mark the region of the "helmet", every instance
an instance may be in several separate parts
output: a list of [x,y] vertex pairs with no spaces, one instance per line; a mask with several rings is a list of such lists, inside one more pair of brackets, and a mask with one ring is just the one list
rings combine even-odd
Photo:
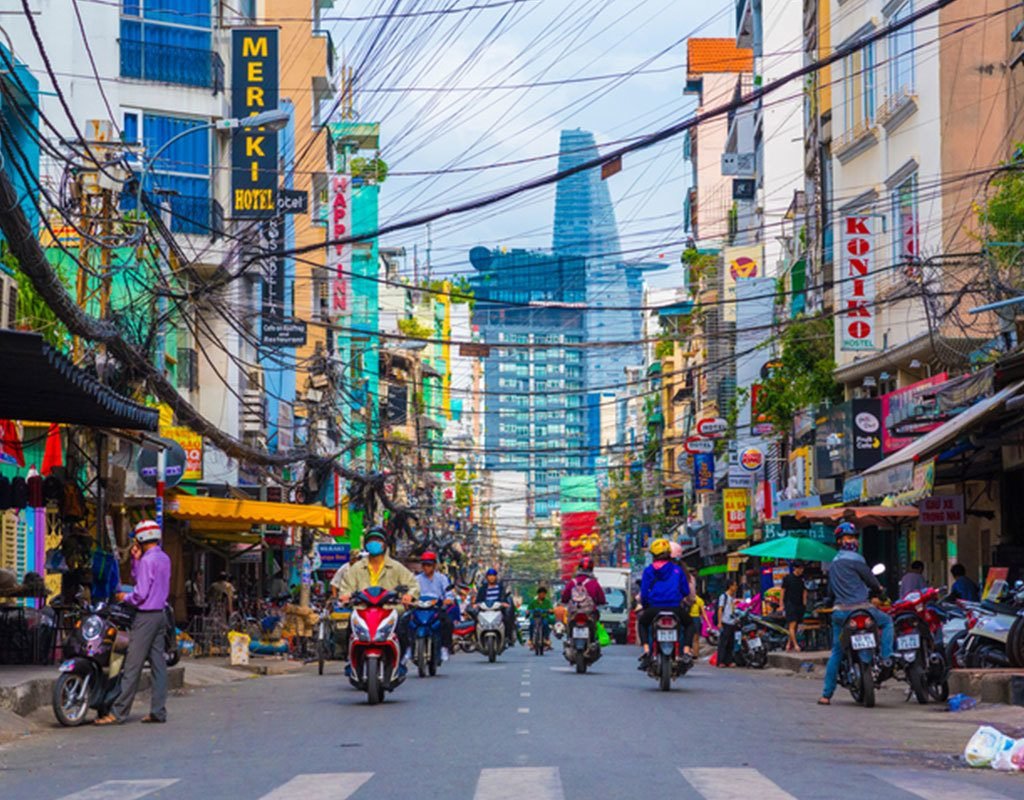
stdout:
[[489,576],[493,575],[497,577],[498,573],[496,569],[492,567],[493,568],[489,568],[486,572],[486,575]]
[[859,533],[856,527],[849,521],[843,521],[834,529],[834,536],[837,541],[842,537],[847,536],[859,536]]
[[160,527],[154,520],[143,520],[136,525],[133,532],[133,538],[141,544],[158,541],[162,538],[162,532]]
[[436,554],[432,551],[428,550],[423,552],[419,559],[421,563],[436,563],[438,559]]
[[379,526],[374,526],[365,532],[363,539],[365,542],[375,538],[385,542],[388,540],[388,536],[385,530]]
[[669,556],[671,548],[668,540],[663,538],[658,538],[651,541],[649,547],[650,553],[656,558],[666,557]]
[[682,545],[674,541],[670,541],[670,556],[672,560],[678,559],[682,557],[683,551]]
[[592,572],[594,568],[594,559],[588,556],[584,556],[579,562],[577,566],[577,571],[582,572]]

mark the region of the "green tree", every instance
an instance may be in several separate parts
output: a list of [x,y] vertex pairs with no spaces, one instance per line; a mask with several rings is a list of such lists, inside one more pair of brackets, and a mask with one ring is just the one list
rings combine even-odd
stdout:
[[552,533],[537,532],[532,539],[518,544],[509,559],[509,570],[514,578],[529,584],[550,583],[557,579],[559,566],[557,554],[557,539]]

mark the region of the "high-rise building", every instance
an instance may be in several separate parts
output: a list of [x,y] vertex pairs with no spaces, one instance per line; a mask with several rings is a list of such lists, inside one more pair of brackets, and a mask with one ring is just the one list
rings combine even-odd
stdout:
[[[554,219],[553,250],[559,254],[583,255],[589,258],[618,256],[620,248],[617,225],[608,187],[601,179],[599,170],[591,169],[576,174],[559,182],[557,186]],[[570,169],[596,157],[598,153],[594,136],[591,132],[575,129],[561,131],[558,167],[559,171]]]

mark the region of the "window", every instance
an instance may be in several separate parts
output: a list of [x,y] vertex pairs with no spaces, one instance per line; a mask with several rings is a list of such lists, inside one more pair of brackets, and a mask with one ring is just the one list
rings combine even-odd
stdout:
[[211,0],[123,0],[120,27],[120,73],[122,77],[200,87],[214,87],[215,57],[211,42],[212,8]]
[[[163,151],[152,167],[151,178],[147,180],[147,189],[168,192],[172,216],[171,231],[192,234],[207,234],[212,232],[210,192],[211,134],[209,130],[188,132]],[[145,146],[146,152],[152,154],[173,137],[195,127],[205,125],[205,120],[165,116],[146,113],[142,119],[142,130],[137,132]]]
[[[914,33],[912,24],[892,34],[889,38],[889,57],[890,65],[888,90],[890,97],[894,98],[907,94],[912,94],[914,85]],[[890,18],[890,23],[896,23],[906,19],[913,11],[913,1],[909,0],[900,7]]]
[[844,103],[845,127],[847,131],[868,128],[874,123],[876,103],[875,68],[876,64],[874,46],[870,44],[844,58]]
[[920,257],[919,232],[919,223],[917,203],[917,174],[912,174],[893,190],[893,222],[895,257],[897,263],[914,263]]

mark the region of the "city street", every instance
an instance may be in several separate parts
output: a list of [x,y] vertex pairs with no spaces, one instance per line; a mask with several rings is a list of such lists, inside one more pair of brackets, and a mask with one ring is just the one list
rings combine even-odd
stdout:
[[615,646],[587,676],[576,676],[557,653],[538,658],[516,647],[491,666],[474,654],[456,656],[435,679],[410,678],[383,706],[372,707],[342,679],[338,662],[321,678],[313,670],[184,692],[171,698],[167,726],[137,724],[148,706],[139,703],[129,724],[113,728],[51,729],[0,749],[0,796],[7,800],[133,800],[137,798],[243,798],[320,800],[368,797],[467,800],[654,797],[759,800],[857,798],[1001,800],[1024,797],[1021,776],[958,768],[954,757],[983,718],[984,710],[953,716],[935,707],[904,704],[898,692],[884,692],[873,711],[855,707],[841,690],[830,709],[813,705],[821,684],[814,680],[740,670],[714,670],[702,664],[665,694],[635,668],[636,649]]

